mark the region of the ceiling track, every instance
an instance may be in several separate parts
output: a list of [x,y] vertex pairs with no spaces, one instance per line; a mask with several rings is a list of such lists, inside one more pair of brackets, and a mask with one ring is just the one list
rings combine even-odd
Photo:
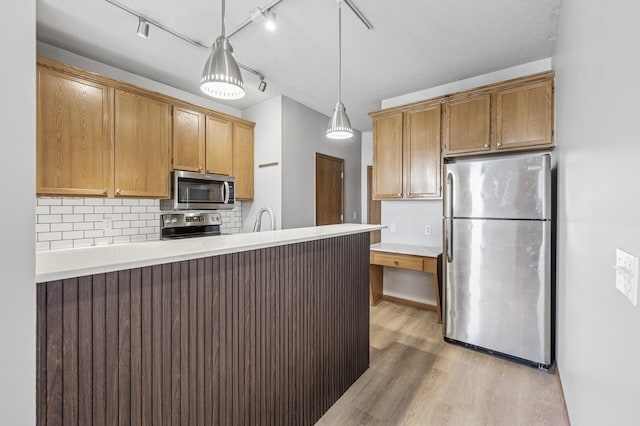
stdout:
[[[148,23],[196,47],[210,50],[213,46],[207,46],[180,33],[153,19],[148,17],[141,13],[115,0],[105,0],[105,1],[122,10],[138,18],[144,20]],[[357,7],[352,0],[340,0],[344,2],[369,30],[373,29],[372,24]],[[248,16],[243,22],[238,25],[228,34],[227,38],[230,38],[251,24],[254,20]],[[275,0],[261,8],[263,12],[269,12],[285,0]],[[243,64],[238,62],[238,65],[245,70],[263,79],[265,78],[264,74]]]

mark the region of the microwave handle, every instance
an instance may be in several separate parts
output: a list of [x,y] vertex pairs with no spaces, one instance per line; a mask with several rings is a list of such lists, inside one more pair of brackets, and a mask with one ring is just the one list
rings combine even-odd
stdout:
[[226,180],[223,184],[223,191],[222,189],[223,195],[223,199],[225,204],[228,204],[229,202],[229,192],[230,194],[229,187],[229,182],[227,181]]

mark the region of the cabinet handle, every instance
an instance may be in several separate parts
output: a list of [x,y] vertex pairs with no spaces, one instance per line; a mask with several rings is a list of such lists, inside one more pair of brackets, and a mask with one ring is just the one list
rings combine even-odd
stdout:
[[399,261],[398,260],[394,260],[394,265],[398,266],[399,265]]
[[116,194],[119,195],[121,194],[121,189],[117,188],[119,189],[116,189]]
[[199,170],[200,172],[204,169],[203,168],[202,166],[199,166]]
[[401,197],[403,194],[402,193],[398,193],[397,196]]
[[484,144],[484,148],[488,148],[491,146],[488,144]]
[[497,147],[501,147],[502,145],[501,141],[500,143],[499,141],[497,144]]
[[108,194],[108,188],[104,188],[103,190],[103,194]]

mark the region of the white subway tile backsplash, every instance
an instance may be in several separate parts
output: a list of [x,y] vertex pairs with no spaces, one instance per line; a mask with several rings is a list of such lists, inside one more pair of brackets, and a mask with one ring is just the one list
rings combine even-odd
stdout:
[[[143,199],[114,199],[92,198],[40,197],[36,201],[36,250],[53,250],[109,244],[123,244],[141,241],[158,240],[160,233],[160,217],[159,200]],[[223,221],[221,231],[227,233],[236,233],[241,231],[241,204],[237,203],[235,209],[220,211]]]
[[64,231],[72,231],[74,227],[74,223],[60,223],[58,224],[51,224],[50,226],[50,230],[51,232]]
[[88,199],[84,199],[84,205],[89,206],[100,206],[104,205],[105,199],[99,198],[86,198]]
[[72,214],[73,212],[73,206],[51,206],[50,209],[50,213],[53,214]]
[[48,250],[50,249],[50,242],[48,241],[43,241],[39,242],[36,242],[36,249],[37,251]]
[[73,248],[73,241],[71,240],[63,240],[61,241],[51,241],[50,244],[50,249],[53,250],[66,249]]
[[82,198],[63,198],[62,201],[62,205],[69,206],[80,206],[84,205],[84,199]]
[[47,206],[52,206],[56,205],[57,206],[62,205],[62,200],[61,198],[47,197],[40,197],[38,201],[38,205]]
[[96,222],[79,222],[73,224],[73,230],[76,231],[91,230],[95,229],[94,224]]
[[62,221],[62,216],[60,215],[52,215],[49,214],[45,215],[38,215],[37,223],[61,223]]
[[62,240],[62,233],[60,232],[51,232],[47,233],[42,233],[38,234],[38,241],[49,241]]
[[76,214],[85,214],[90,213],[88,214],[94,213],[94,207],[92,206],[74,206],[73,209],[73,213]]
[[62,216],[63,222],[80,222],[84,221],[84,217],[83,215],[65,214]]

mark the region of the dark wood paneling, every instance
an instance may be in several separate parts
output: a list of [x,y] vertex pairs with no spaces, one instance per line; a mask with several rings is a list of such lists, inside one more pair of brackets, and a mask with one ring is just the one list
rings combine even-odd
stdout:
[[369,234],[358,234],[335,238],[39,284],[37,288],[37,425],[233,425],[240,424],[281,425],[312,425],[369,366],[368,308]]

